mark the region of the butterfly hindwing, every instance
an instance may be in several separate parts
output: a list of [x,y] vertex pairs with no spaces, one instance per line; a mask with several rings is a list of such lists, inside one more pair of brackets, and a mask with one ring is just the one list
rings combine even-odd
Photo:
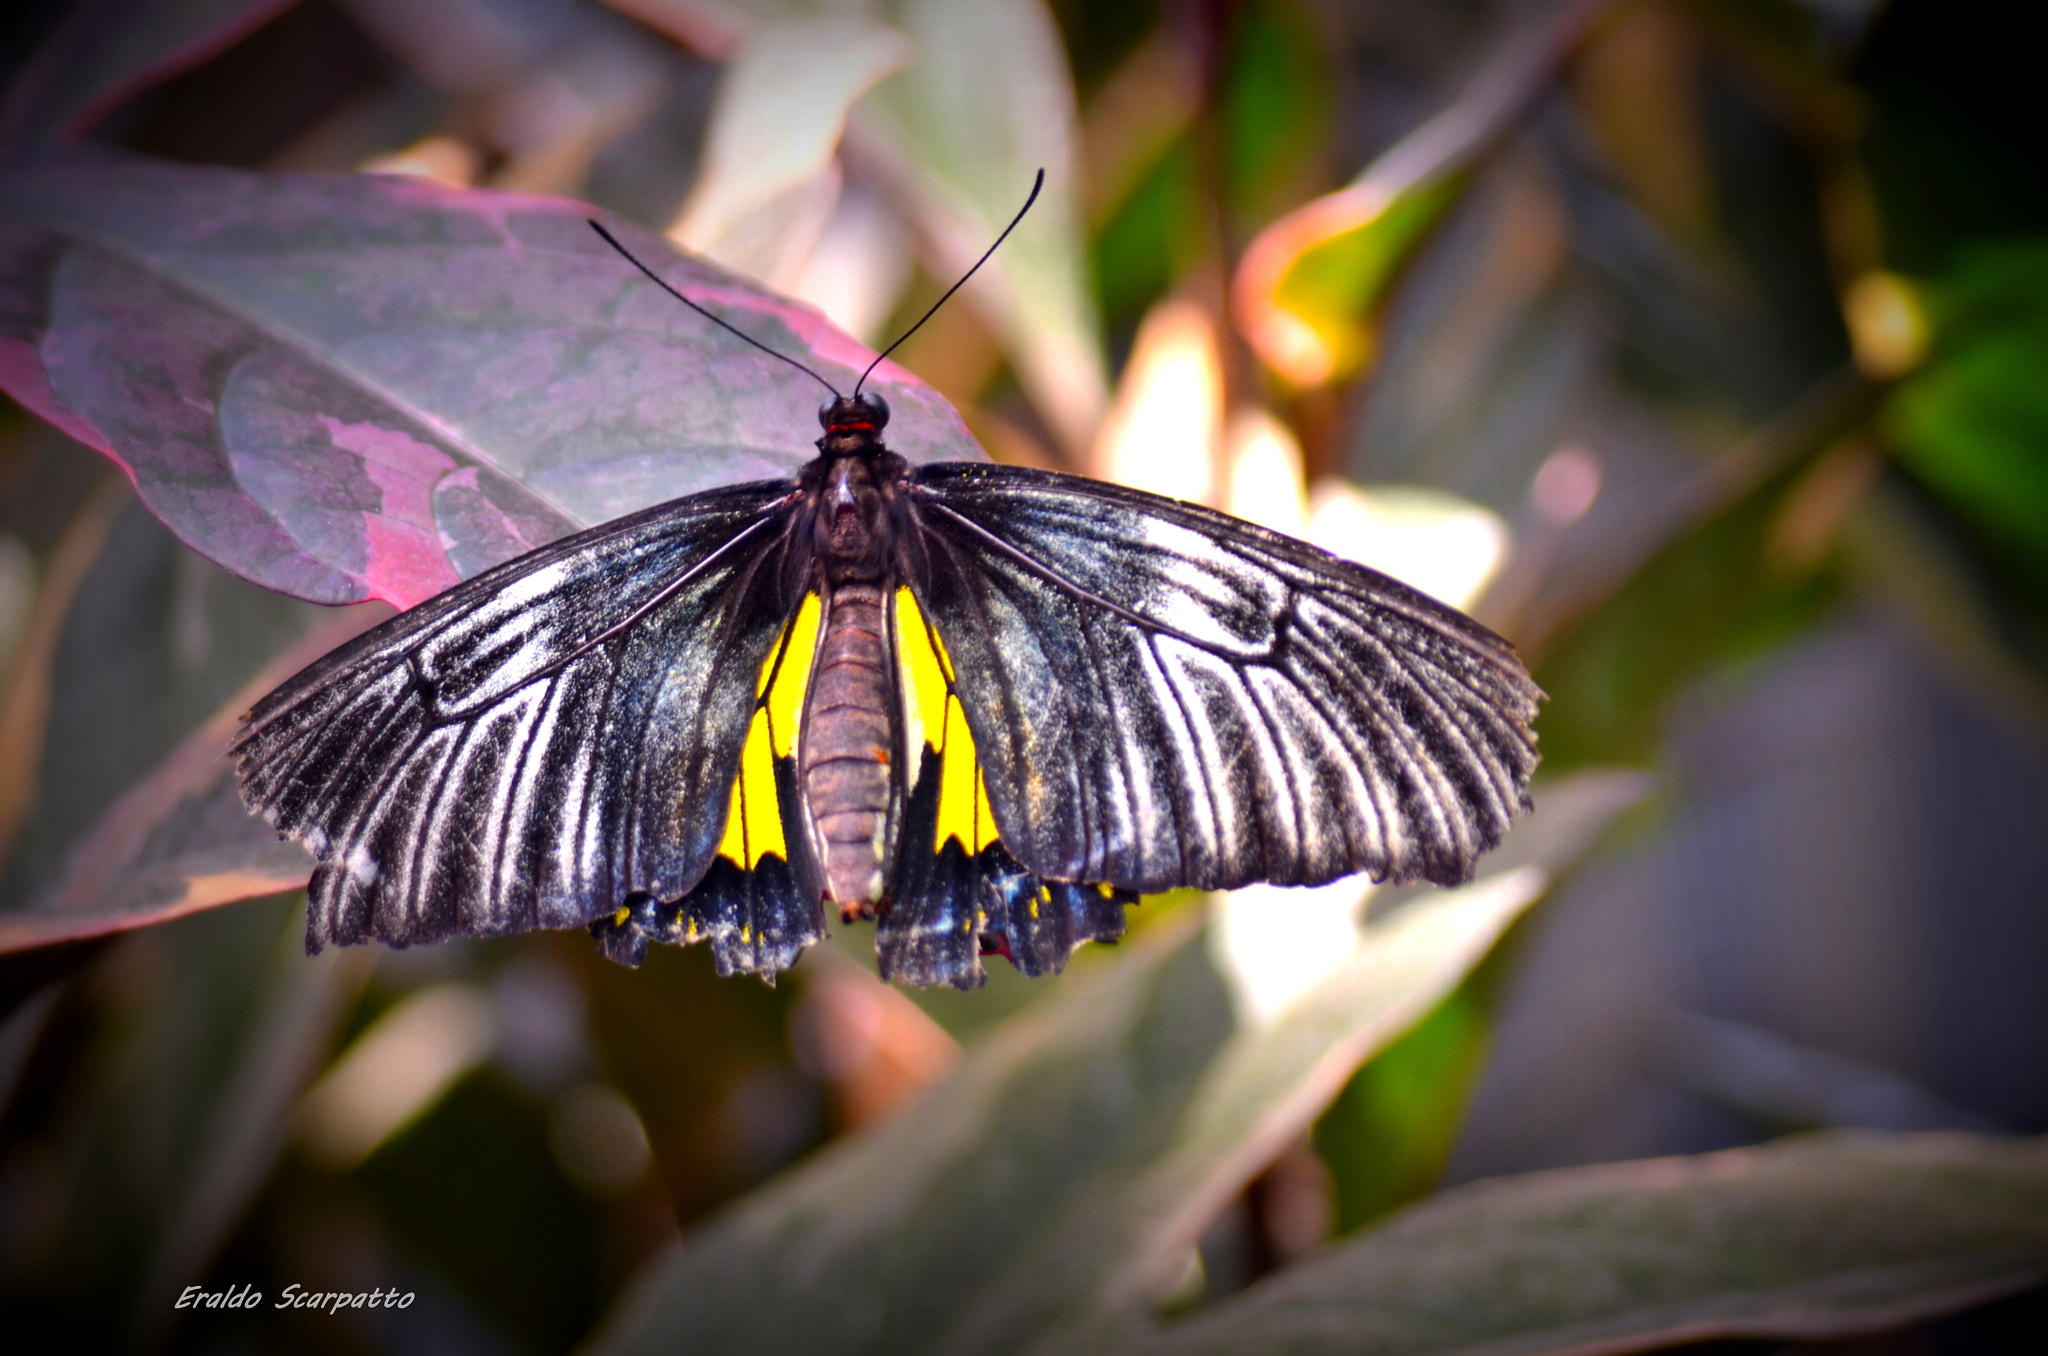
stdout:
[[1078,944],[1122,936],[1124,906],[1137,900],[1134,892],[1042,880],[1019,864],[1001,838],[947,646],[907,587],[897,589],[891,642],[904,709],[902,762],[908,770],[891,896],[877,923],[878,962],[882,977],[923,986],[975,987],[983,981],[980,955],[1002,954],[1027,976],[1057,973]]
[[637,894],[675,899],[697,884],[714,855],[753,703],[753,681],[780,627],[786,482],[760,482],[692,496],[566,539],[481,575],[378,627],[299,674],[254,707],[235,743],[246,799],[283,832],[305,840],[319,862],[309,889],[308,948],[374,938],[402,946],[464,933],[496,934],[588,924]]
[[1116,486],[1017,467],[953,463],[916,468],[912,481],[923,607],[948,643],[993,811],[1016,860],[1045,879],[1109,882],[1147,892],[1180,886],[1229,888],[1255,881],[1310,884],[1361,871],[1398,880],[1464,881],[1521,807],[1536,753],[1527,725],[1539,694],[1504,641],[1452,610],[1386,577],[1221,513]]
[[719,974],[753,973],[771,981],[825,932],[818,877],[803,816],[797,778],[797,749],[806,694],[819,639],[820,605],[817,594],[807,592],[760,668],[742,750],[732,781],[717,848],[701,880],[686,896],[669,904],[643,895],[594,928],[607,956],[624,964],[639,965],[649,940],[688,945],[708,941]]

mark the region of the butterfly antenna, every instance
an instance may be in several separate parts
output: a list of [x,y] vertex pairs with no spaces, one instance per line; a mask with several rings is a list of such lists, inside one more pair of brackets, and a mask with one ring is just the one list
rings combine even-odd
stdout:
[[876,367],[927,322],[989,259],[1030,210],[1042,188],[1045,171],[1041,168],[1037,172],[1032,189],[1026,201],[995,241],[965,274],[902,335],[879,354],[862,374],[854,389],[854,396],[858,396],[866,380]]
[[818,373],[799,361],[771,348],[748,335],[717,315],[691,300],[663,279],[622,245],[604,226],[594,219],[588,223],[611,247],[655,283],[685,305],[745,342],[818,380],[835,398],[840,397],[840,391]]

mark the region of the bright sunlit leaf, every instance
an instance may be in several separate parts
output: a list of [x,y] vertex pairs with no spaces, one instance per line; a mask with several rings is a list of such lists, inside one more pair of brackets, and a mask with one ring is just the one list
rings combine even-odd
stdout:
[[1239,412],[1232,418],[1224,440],[1224,462],[1228,469],[1224,508],[1232,514],[1288,535],[1305,536],[1308,513],[1302,449],[1291,428],[1264,409],[1254,407]]
[[1114,404],[1097,437],[1093,468],[1100,477],[1166,496],[1198,503],[1213,502],[1222,435],[1223,375],[1215,327],[1207,311],[1193,300],[1173,298],[1159,304],[1146,317],[1121,379]]
[[1506,560],[1511,543],[1509,528],[1496,513],[1444,491],[1412,486],[1359,487],[1343,481],[1329,480],[1319,483],[1311,494],[1307,537],[1317,545],[1392,576],[1452,606],[1469,609]]
[[689,198],[668,234],[679,246],[781,287],[796,277],[831,216],[841,187],[834,161],[850,109],[872,87],[913,59],[912,42],[888,26],[852,15],[825,15],[762,24],[746,34],[726,66],[707,139],[703,165]]

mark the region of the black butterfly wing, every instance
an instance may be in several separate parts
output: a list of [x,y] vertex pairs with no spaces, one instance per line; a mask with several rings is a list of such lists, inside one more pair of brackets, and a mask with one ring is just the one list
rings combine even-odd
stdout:
[[1057,973],[1082,943],[1114,941],[1125,933],[1124,908],[1137,902],[1135,893],[1095,882],[1047,881],[1029,871],[1004,847],[988,797],[985,778],[965,715],[957,672],[936,629],[907,591],[898,593],[890,639],[906,721],[899,764],[904,772],[904,798],[889,900],[877,919],[877,965],[882,978],[927,987],[944,984],[968,990],[983,983],[982,955],[999,953],[1028,978]]
[[1461,614],[1387,577],[1224,514],[1113,485],[1016,467],[942,463],[916,469],[910,491],[922,602],[957,664],[960,693],[1005,845],[1039,876],[1152,891],[1181,886],[1229,888],[1255,881],[1309,885],[1360,871],[1399,881],[1464,882],[1522,808],[1537,756],[1530,726],[1540,694],[1508,644]]
[[726,824],[729,795],[755,696],[755,679],[787,612],[783,580],[791,485],[776,480],[736,486],[675,501],[566,539],[483,574],[385,623],[306,669],[253,707],[234,745],[246,801],[286,834],[305,840],[319,862],[309,887],[308,948],[375,938],[396,945],[591,923],[637,893],[673,900],[699,882]]

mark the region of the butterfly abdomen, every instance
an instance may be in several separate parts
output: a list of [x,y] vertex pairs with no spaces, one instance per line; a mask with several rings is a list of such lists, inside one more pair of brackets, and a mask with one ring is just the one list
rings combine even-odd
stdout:
[[806,811],[827,896],[850,916],[866,916],[882,897],[890,838],[893,726],[890,714],[892,695],[882,586],[872,582],[848,581],[832,589],[826,602],[826,619],[806,708],[800,752],[800,773]]

